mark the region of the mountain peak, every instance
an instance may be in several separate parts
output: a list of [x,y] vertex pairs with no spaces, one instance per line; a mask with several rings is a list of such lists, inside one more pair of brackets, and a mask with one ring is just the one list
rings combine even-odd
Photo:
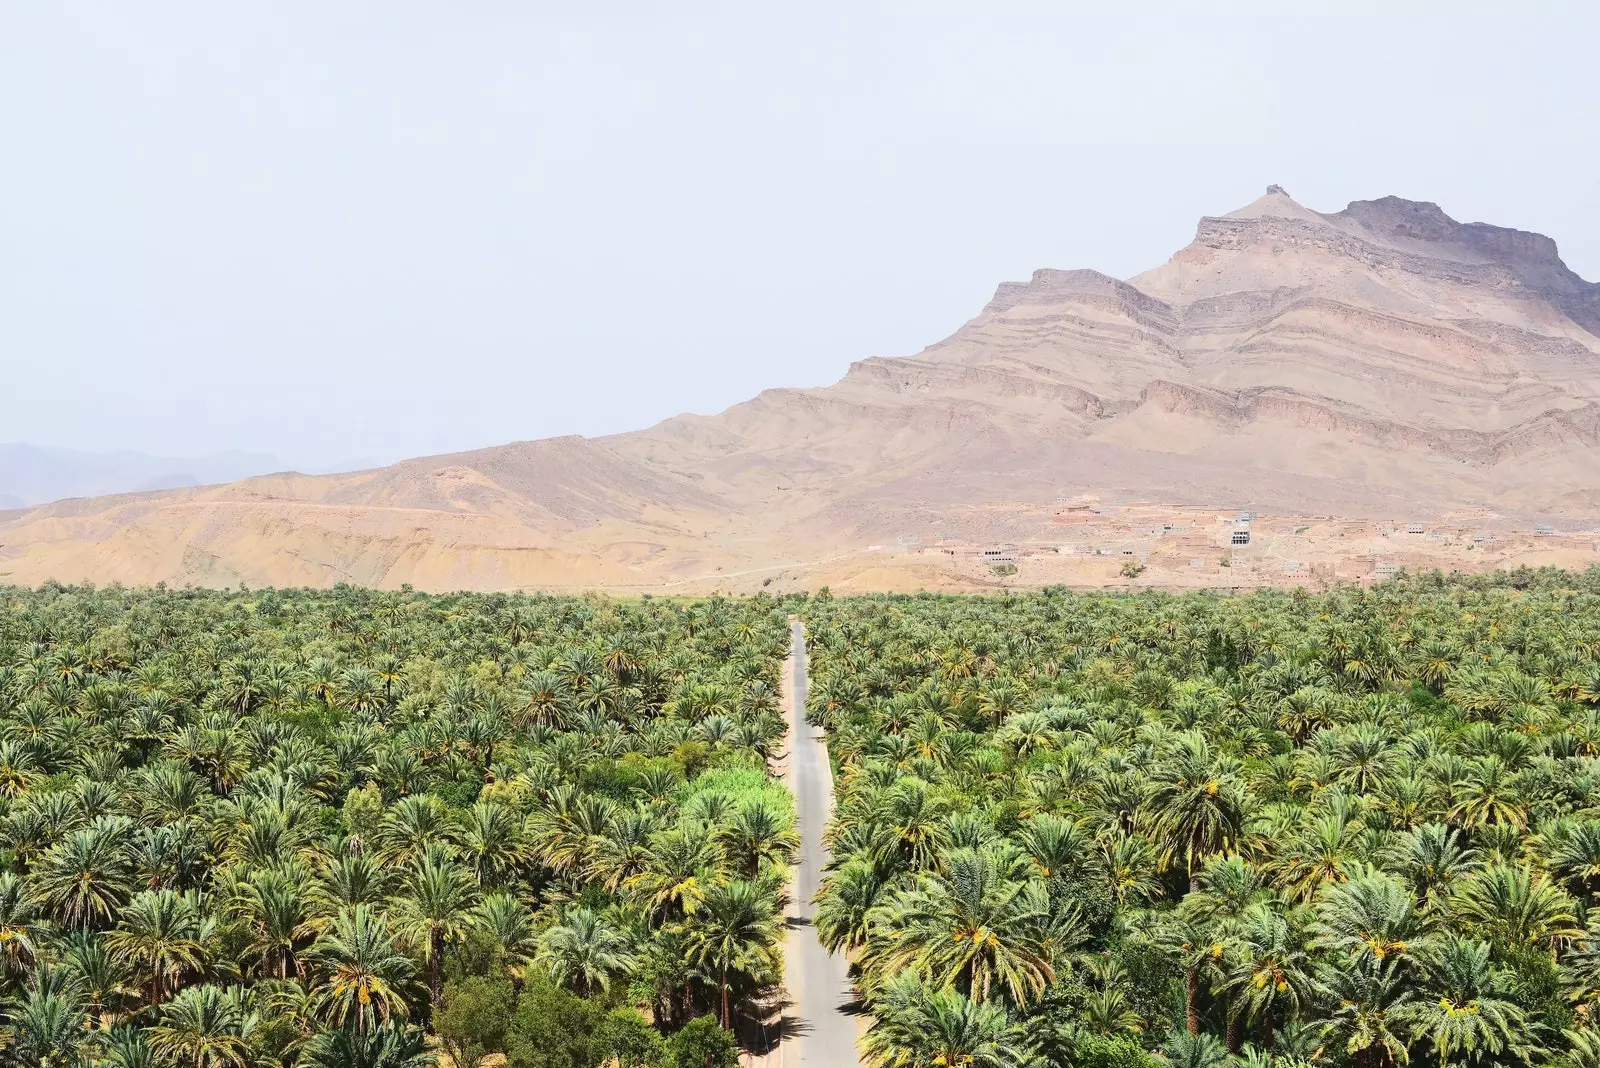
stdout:
[[1325,221],[1322,216],[1298,203],[1280,185],[1268,185],[1265,195],[1256,200],[1227,214],[1224,218],[1231,219],[1287,218],[1324,226]]

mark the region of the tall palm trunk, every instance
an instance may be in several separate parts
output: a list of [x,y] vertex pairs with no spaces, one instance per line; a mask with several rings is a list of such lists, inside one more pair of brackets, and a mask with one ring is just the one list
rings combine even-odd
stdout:
[[1199,982],[1199,972],[1198,967],[1189,967],[1186,972],[1185,980],[1186,986],[1186,1023],[1188,1032],[1192,1036],[1199,1036],[1199,1011],[1198,1004]]
[[729,993],[726,963],[724,963],[721,970],[721,975],[722,1025],[725,1030],[732,1028],[729,1002]]
[[431,1005],[436,1015],[442,1004],[442,957],[444,946],[444,934],[442,926],[434,925],[430,931],[429,988]]

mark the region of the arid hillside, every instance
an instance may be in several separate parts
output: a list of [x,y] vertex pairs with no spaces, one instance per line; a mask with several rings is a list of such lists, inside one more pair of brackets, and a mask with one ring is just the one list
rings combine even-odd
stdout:
[[[1163,265],[1123,282],[1088,270],[1039,270],[1028,283],[1003,283],[988,306],[950,337],[912,357],[864,359],[829,388],[771,390],[715,416],[680,416],[639,432],[597,439],[561,438],[412,460],[377,470],[329,477],[276,475],[220,486],[64,502],[0,515],[0,578],[220,584],[413,584],[423,588],[600,587],[678,591],[806,586],[949,588],[1050,581],[1236,584],[1303,580],[1293,566],[1244,579],[1245,567],[1147,568],[1136,578],[1094,567],[960,566],[989,554],[1158,556],[1126,545],[1131,528],[1098,545],[1063,541],[1057,502],[1089,493],[1106,506],[1228,516],[1238,509],[1304,518],[1305,557],[1328,560],[1322,577],[1364,579],[1396,565],[1345,524],[1452,524],[1456,540],[1429,546],[1431,564],[1480,568],[1529,559],[1585,564],[1592,516],[1600,515],[1600,289],[1566,269],[1549,237],[1448,218],[1436,205],[1386,198],[1321,215],[1272,186],[1261,199],[1223,217],[1202,219],[1195,240]],[[1510,548],[1541,525],[1531,556]],[[1215,547],[1248,555],[1222,528]]]

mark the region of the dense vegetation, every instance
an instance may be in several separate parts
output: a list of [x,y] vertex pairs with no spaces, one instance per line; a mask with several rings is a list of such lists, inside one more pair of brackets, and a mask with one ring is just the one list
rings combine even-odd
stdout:
[[733,1046],[722,1026],[778,976],[779,898],[794,837],[790,800],[765,767],[784,730],[776,689],[788,637],[783,613],[768,599],[687,603],[372,592],[102,590],[57,587],[0,590],[0,1063],[35,1066],[408,1068],[444,1049],[464,1068],[503,1050],[514,1068],[728,1064]]
[[836,772],[835,863],[818,903],[818,933],[853,956],[860,991],[877,1020],[865,1047],[878,1065],[1140,1065],[1159,1055],[1177,1068],[1314,1064],[1363,1068],[1545,1063],[1600,1067],[1600,657],[1600,574],[1444,581],[1436,578],[1320,594],[1077,596],[1061,591],[1000,598],[910,597],[816,600],[805,607],[812,651],[811,718],[826,725]]

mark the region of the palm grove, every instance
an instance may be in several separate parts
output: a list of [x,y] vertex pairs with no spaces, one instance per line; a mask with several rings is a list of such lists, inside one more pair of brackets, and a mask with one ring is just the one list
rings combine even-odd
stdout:
[[411,1068],[445,1054],[463,1068],[504,1052],[513,1068],[730,1064],[728,1031],[779,978],[780,900],[795,839],[791,801],[766,769],[785,732],[776,692],[788,635],[784,615],[770,600],[677,602],[337,590],[236,592],[72,588],[0,589],[0,1063],[33,1066]]
[[880,1066],[1145,1065],[1158,1058],[1178,1068],[1329,1065],[1374,1068],[1540,1063],[1600,1067],[1600,909],[1600,570],[1581,576],[1534,572],[1478,580],[1430,578],[1320,594],[1078,596],[1056,590],[1028,596],[819,598],[806,606],[812,654],[811,719],[826,726],[837,778],[832,870],[818,900],[817,929],[828,945],[850,954],[859,991],[875,1021],[863,1045]]

